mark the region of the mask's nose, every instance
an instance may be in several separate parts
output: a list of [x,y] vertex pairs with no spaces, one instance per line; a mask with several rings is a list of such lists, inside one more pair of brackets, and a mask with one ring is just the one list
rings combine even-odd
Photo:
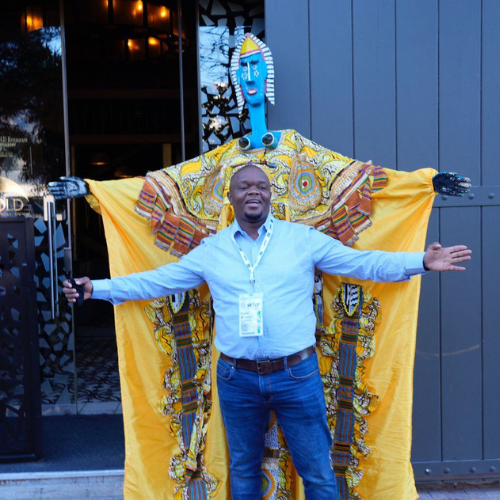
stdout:
[[248,82],[253,82],[255,79],[253,72],[251,70],[250,63],[248,62],[247,61],[246,66],[248,77]]

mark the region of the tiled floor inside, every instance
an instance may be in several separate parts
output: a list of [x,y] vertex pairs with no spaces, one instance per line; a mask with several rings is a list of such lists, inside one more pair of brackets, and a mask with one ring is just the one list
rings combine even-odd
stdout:
[[77,399],[78,413],[83,415],[100,414],[110,414],[121,413],[121,398],[118,369],[118,360],[116,342],[115,337],[81,337],[76,344],[76,357],[78,397]]

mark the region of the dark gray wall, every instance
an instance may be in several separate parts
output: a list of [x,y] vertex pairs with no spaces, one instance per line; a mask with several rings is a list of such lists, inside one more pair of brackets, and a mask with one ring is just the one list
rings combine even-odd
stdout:
[[441,171],[457,171],[472,178],[473,194],[461,200],[437,198],[429,227],[428,242],[440,240],[445,245],[464,243],[473,250],[474,257],[466,272],[426,276],[423,282],[415,371],[414,432],[412,460],[417,478],[428,479],[466,474],[483,477],[500,472],[500,433],[497,426],[500,409],[500,386],[497,382],[500,350],[500,325],[496,315],[500,307],[497,285],[500,281],[499,251],[500,243],[500,32],[500,1],[491,0],[266,0],[266,37],[275,57],[276,75],[276,106],[269,108],[270,128],[293,128],[333,150],[387,167],[410,171],[421,167],[433,167]]

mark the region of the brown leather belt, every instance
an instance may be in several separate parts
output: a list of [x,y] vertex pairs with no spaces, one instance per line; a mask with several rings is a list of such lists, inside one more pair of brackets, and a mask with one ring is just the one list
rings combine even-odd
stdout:
[[220,357],[226,362],[231,364],[237,368],[243,369],[255,372],[261,375],[269,374],[280,370],[284,370],[285,366],[289,367],[298,365],[302,361],[308,358],[315,352],[315,346],[311,346],[296,353],[289,356],[274,359],[258,361],[249,360],[241,358],[233,358],[221,353]]

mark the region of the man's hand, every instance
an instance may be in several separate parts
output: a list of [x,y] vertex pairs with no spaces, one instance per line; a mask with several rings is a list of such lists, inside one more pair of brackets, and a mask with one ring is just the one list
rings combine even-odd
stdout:
[[451,247],[447,247],[443,248],[440,243],[436,242],[429,245],[424,256],[424,264],[427,269],[440,272],[447,271],[465,271],[466,268],[454,265],[458,263],[470,260],[472,251],[463,245],[459,245]]
[[[75,284],[83,286],[84,294],[83,300],[90,299],[93,291],[93,286],[90,278],[87,277],[75,278]],[[68,302],[76,303],[79,296],[78,292],[75,289],[70,282],[67,280],[63,282],[63,292]]]
[[88,184],[82,179],[78,177],[72,176],[70,177],[60,177],[60,181],[49,182],[48,186],[51,193],[57,201],[58,200],[82,197],[90,193]]

